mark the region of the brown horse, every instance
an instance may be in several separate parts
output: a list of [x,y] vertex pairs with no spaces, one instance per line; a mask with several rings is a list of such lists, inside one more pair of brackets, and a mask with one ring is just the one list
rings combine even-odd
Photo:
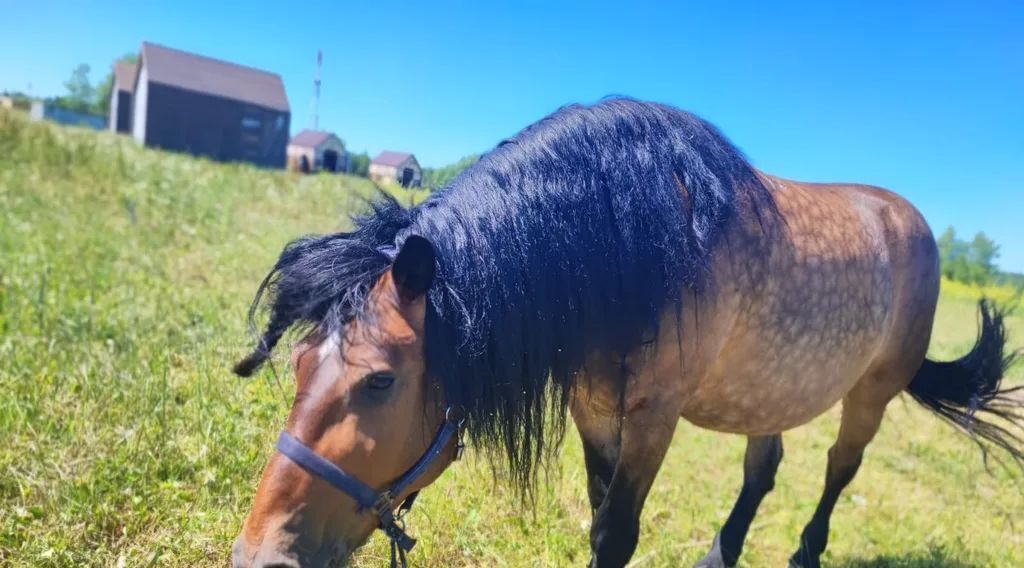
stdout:
[[317,565],[348,555],[379,527],[393,540],[393,565],[413,546],[396,517],[454,460],[463,433],[504,466],[514,484],[529,492],[538,461],[551,454],[570,412],[582,437],[593,513],[591,566],[624,566],[636,547],[642,508],[680,417],[704,428],[748,436],[743,487],[701,567],[734,566],[760,501],[771,489],[783,453],[782,432],[806,423],[842,400],[842,424],[829,456],[823,495],[790,564],[814,568],[826,547],[830,514],[843,488],[851,481],[890,401],[904,391],[984,444],[994,444],[1021,462],[1020,407],[999,383],[1009,362],[1000,312],[981,304],[981,335],[971,354],[948,364],[925,360],[940,285],[936,245],[928,225],[911,203],[874,186],[797,183],[760,173],[712,126],[690,114],[662,105],[612,99],[590,107],[568,106],[505,142],[428,201],[409,210],[387,200],[357,222],[354,232],[302,239],[287,247],[261,289],[273,292],[269,323],[256,351],[235,368],[248,376],[266,359],[284,332],[297,323],[307,331],[292,355],[298,390],[278,452],[272,455],[233,553],[235,566]]

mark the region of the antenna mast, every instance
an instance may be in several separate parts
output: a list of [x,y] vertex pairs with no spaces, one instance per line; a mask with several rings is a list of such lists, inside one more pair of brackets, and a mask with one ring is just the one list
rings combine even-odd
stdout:
[[315,93],[313,127],[314,131],[319,129],[319,108],[321,79],[322,57],[322,50],[318,50],[317,59],[317,67],[316,76],[314,81]]

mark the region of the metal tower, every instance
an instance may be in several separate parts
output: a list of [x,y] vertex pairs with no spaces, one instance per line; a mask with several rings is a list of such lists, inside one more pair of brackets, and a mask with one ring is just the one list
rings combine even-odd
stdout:
[[318,50],[317,59],[317,68],[314,82],[315,92],[313,123],[313,130],[319,130],[319,108],[321,79],[322,57],[322,50]]

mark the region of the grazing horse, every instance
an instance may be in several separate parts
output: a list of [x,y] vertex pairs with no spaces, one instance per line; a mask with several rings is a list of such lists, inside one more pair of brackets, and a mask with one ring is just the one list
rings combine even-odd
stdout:
[[434,480],[460,453],[463,436],[490,455],[515,486],[529,493],[540,461],[554,453],[570,413],[582,438],[592,510],[591,567],[623,567],[636,549],[642,508],[681,417],[703,428],[748,436],[743,481],[737,501],[700,567],[734,566],[759,503],[771,489],[783,453],[782,432],[806,423],[842,400],[841,428],[828,456],[824,492],[791,560],[793,567],[816,568],[827,545],[829,518],[841,492],[854,476],[890,400],[904,391],[987,446],[996,445],[1021,463],[1020,406],[999,384],[1009,362],[1000,311],[981,303],[981,334],[971,353],[953,363],[926,360],[939,288],[939,266],[934,237],[920,213],[903,198],[875,186],[797,183],[758,172],[712,125],[691,114],[659,104],[612,98],[591,106],[565,107],[506,141],[420,205],[408,208],[384,198],[348,232],[300,239],[286,247],[252,303],[254,312],[268,297],[269,322],[255,350],[234,369],[247,377],[263,363],[286,331],[297,325],[304,333],[291,358],[298,390],[276,453],[270,459],[232,556],[236,567],[318,565],[347,556],[380,527],[392,542],[392,565],[404,564],[413,542],[399,521],[419,491]]

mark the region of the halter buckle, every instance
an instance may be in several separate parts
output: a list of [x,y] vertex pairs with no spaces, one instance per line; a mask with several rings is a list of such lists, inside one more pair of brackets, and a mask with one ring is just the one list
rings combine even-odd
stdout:
[[465,447],[464,438],[464,426],[467,420],[467,414],[465,408],[461,405],[456,406],[447,406],[445,413],[445,422],[455,422],[457,430],[456,439],[456,449],[454,461],[461,460]]
[[395,518],[393,511],[394,508],[393,501],[390,491],[384,491],[379,496],[372,506],[372,509],[380,520],[382,525],[389,521],[393,521]]

